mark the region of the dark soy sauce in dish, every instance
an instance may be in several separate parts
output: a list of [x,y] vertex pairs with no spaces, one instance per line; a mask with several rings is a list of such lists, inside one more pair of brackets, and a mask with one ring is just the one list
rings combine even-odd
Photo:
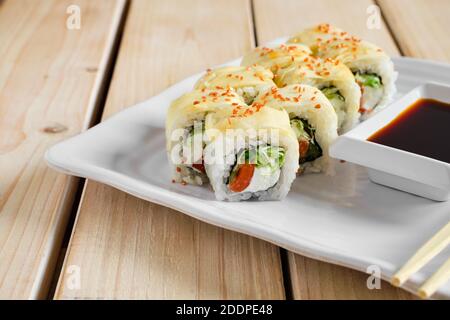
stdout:
[[367,139],[368,141],[399,149],[445,162],[450,163],[450,104],[432,99],[419,99],[401,113],[387,125],[376,132]]

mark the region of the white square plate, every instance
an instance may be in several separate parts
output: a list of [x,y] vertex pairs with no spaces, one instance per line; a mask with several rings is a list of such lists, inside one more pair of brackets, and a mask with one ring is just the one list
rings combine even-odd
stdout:
[[[378,185],[369,181],[366,169],[349,163],[336,163],[337,174],[333,177],[320,174],[301,176],[295,181],[287,198],[279,202],[252,202],[232,203],[216,201],[210,187],[183,186],[171,183],[165,148],[164,125],[166,111],[172,99],[191,89],[199,75],[195,75],[171,87],[159,95],[119,113],[102,123],[83,133],[53,146],[45,155],[49,165],[66,173],[84,177],[102,182],[139,197],[180,211],[209,223],[264,239],[287,249],[306,256],[364,271],[371,265],[380,266],[383,279],[389,279],[396,270],[429,238],[450,220],[450,202],[436,202]],[[450,84],[450,66],[418,60],[400,58],[394,60],[400,75],[397,86],[400,96],[426,80]],[[450,250],[445,250],[405,284],[404,288],[412,292],[443,263],[450,254]],[[450,283],[447,283],[434,297],[450,298]],[[238,59],[229,64],[239,64]]]

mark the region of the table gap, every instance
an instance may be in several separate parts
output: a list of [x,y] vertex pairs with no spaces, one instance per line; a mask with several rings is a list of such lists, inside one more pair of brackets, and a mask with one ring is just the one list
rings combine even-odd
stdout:
[[[123,36],[125,26],[128,15],[131,0],[125,0],[125,4],[121,14],[119,24],[110,53],[107,59],[106,68],[103,74],[99,90],[97,95],[95,98],[94,107],[90,119],[87,119],[86,127],[82,130],[86,130],[100,123],[108,94]],[[81,200],[87,179],[76,177],[71,177],[74,179],[73,183],[76,189],[74,198],[70,207],[70,212],[65,229],[62,243],[59,250],[57,262],[50,282],[50,287],[47,294],[47,299],[53,299],[56,289],[63,267],[67,251],[73,230]],[[0,0],[0,4],[1,6],[2,0]]]

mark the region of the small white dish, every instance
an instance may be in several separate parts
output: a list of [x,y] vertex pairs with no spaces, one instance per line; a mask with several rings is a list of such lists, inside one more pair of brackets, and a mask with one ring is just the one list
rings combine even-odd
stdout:
[[[450,87],[432,83],[428,83],[417,87],[392,104],[352,130],[338,138],[330,149],[330,155],[335,158],[358,164],[367,167],[370,181],[437,201],[447,201],[450,197],[450,164],[448,163],[373,142],[367,140],[370,136],[387,125],[419,99],[423,98],[435,99],[443,102],[450,103]],[[444,140],[441,148],[449,148],[449,142]]]

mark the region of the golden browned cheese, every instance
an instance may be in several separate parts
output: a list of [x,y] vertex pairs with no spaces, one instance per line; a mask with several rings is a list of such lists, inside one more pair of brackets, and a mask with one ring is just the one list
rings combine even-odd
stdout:
[[178,99],[174,100],[169,108],[166,119],[166,139],[168,152],[171,148],[172,143],[171,136],[172,132],[177,129],[182,129],[193,125],[193,121],[202,121],[208,113],[223,109],[233,109],[234,107],[239,105],[246,106],[245,102],[242,99],[233,89],[221,90],[223,89],[202,89],[200,90],[194,90],[181,96]]
[[300,44],[283,44],[274,48],[264,47],[258,47],[249,53],[244,56],[241,63],[242,66],[246,66],[259,65],[269,69],[275,73],[278,69],[287,67],[291,64],[296,61],[300,61],[304,59],[311,54],[311,50],[307,46]]
[[331,172],[328,148],[337,137],[338,121],[337,116],[331,104],[321,91],[316,88],[306,85],[291,85],[278,89],[275,88],[268,93],[262,94],[255,101],[255,105],[260,104],[266,107],[287,111],[291,118],[298,118],[306,120],[315,130],[315,135],[316,139],[323,151],[323,156],[314,161],[308,170],[313,171]]
[[390,57],[379,47],[369,42],[360,39],[336,27],[326,24],[322,24],[303,31],[293,36],[288,42],[292,44],[303,44],[307,46],[312,50],[313,54],[325,59],[329,58],[337,60],[347,65],[353,66],[358,60],[376,59],[377,60],[390,60]]
[[356,82],[354,76],[348,67],[336,60],[330,59],[322,59],[318,57],[310,56],[302,60],[296,61],[287,67],[277,71],[276,83],[279,87],[283,87],[293,84],[301,84],[310,85],[322,89],[328,87],[335,87],[344,99],[343,106],[339,105],[333,105],[338,117],[338,125],[340,132],[345,132],[351,129],[358,120],[361,96],[361,92],[360,88]]
[[250,66],[246,67],[240,66],[229,66],[227,67],[222,67],[207,71],[205,75],[196,83],[195,88],[200,89],[206,88],[215,89],[220,86],[224,88],[229,87],[236,89],[246,87],[253,87],[263,85],[267,85],[274,86],[273,77],[273,73],[269,70],[260,66]]
[[303,44],[308,46],[312,51],[314,55],[326,59],[334,59],[344,64],[354,73],[364,74],[368,73],[378,75],[381,79],[382,85],[376,93],[369,87],[361,86],[362,92],[361,107],[362,119],[367,118],[375,108],[381,109],[387,105],[391,100],[396,91],[395,82],[397,77],[392,60],[381,48],[371,43],[358,38],[340,29],[328,24],[323,24],[307,29],[294,36],[287,42],[293,44]]
[[[296,140],[296,137],[291,128],[288,113],[283,109],[278,109],[267,107],[258,104],[254,104],[251,106],[246,106],[242,107],[238,106],[232,109],[225,109],[223,108],[207,115],[205,122],[205,129],[215,129],[217,132],[211,131],[211,135],[224,133],[228,130],[245,130],[275,129],[279,130],[279,134]],[[211,141],[214,137],[209,137]]]

